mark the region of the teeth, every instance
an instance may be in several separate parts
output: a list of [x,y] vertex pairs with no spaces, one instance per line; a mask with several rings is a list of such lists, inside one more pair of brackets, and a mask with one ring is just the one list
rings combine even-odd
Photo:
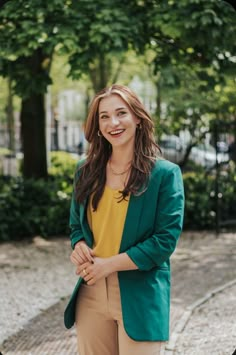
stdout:
[[118,130],[110,132],[110,134],[114,135],[117,134],[121,133],[124,131],[122,130]]

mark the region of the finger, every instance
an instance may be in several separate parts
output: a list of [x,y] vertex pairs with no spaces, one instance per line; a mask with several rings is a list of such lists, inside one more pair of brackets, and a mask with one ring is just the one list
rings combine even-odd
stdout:
[[94,254],[94,252],[89,248],[85,242],[86,241],[81,241],[76,244],[75,249],[81,256],[85,261],[87,260],[91,262],[93,262],[92,254],[93,256]]
[[76,259],[76,266],[82,265],[85,261],[79,256],[77,256]]
[[81,250],[80,254],[78,254],[80,258],[80,261],[81,259],[83,263],[87,262],[87,259],[82,250]]
[[77,260],[81,263],[81,261],[84,262],[88,261],[87,260],[86,256],[84,254],[83,250],[78,248],[76,249],[78,250],[74,250],[72,253],[76,259]]
[[94,285],[96,282],[97,281],[93,278],[86,282],[87,285],[90,286]]
[[84,248],[87,248],[87,246],[84,242],[80,242],[76,244],[74,251],[77,255],[80,255],[84,260]]
[[92,278],[92,277],[89,272],[88,273],[86,268],[85,268],[80,272],[79,276],[80,274],[80,277],[82,277],[86,283]]
[[95,253],[93,249],[88,250],[90,251],[90,255],[93,256],[95,256]]
[[78,265],[78,261],[76,256],[73,254],[71,254],[70,259],[73,264],[77,266]]
[[80,250],[83,256],[83,260],[91,262],[93,262],[93,259],[90,253],[90,247],[89,249],[86,245],[82,245]]
[[78,274],[79,274],[84,277],[85,275],[83,271],[84,270],[86,270],[86,273],[88,273],[88,269],[87,271],[88,268],[91,264],[89,262],[85,262],[87,263],[84,263],[78,266],[76,272]]
[[86,260],[83,259],[79,254],[72,252],[71,256],[70,257],[71,262],[76,265],[84,263]]
[[[82,271],[83,274],[84,272],[84,276],[83,277],[86,282],[87,283],[93,279],[95,279],[94,275],[91,273],[87,272],[86,268],[85,270]],[[85,274],[86,272],[86,276]]]
[[91,261],[89,262],[93,263],[93,258],[91,254],[91,249],[89,248],[88,247],[85,251],[85,255],[88,261]]

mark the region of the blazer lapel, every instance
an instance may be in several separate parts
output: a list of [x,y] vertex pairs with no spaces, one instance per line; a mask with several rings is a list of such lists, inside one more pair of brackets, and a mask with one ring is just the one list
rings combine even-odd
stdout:
[[87,209],[88,199],[87,199],[84,204],[80,204],[80,222],[83,230],[83,234],[86,241],[89,247],[92,248],[93,244],[93,237],[92,232],[90,229],[87,219]]
[[145,192],[144,194],[137,196],[131,195],[130,199],[127,213],[124,226],[120,249],[120,253],[125,251],[130,247],[136,244],[136,240],[137,232],[141,218],[141,215],[143,207]]

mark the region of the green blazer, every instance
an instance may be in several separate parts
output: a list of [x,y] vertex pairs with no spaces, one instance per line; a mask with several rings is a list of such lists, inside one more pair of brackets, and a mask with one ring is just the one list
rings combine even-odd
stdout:
[[[168,161],[161,159],[156,162],[151,174],[147,190],[139,196],[131,195],[124,227],[120,249],[120,253],[126,252],[137,266],[138,270],[118,272],[124,326],[128,335],[136,341],[164,341],[169,339],[170,284],[170,257],[174,250],[182,228],[184,208],[184,192],[181,172],[178,166]],[[82,237],[91,248],[93,244],[93,236],[87,221],[86,205],[77,204],[72,197],[70,219],[72,249]],[[77,296],[82,279],[79,278],[65,311],[64,318],[66,328],[72,327],[75,321],[75,308]]]

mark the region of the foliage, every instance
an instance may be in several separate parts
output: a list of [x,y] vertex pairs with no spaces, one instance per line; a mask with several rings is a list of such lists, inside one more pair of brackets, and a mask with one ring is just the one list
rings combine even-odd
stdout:
[[38,234],[44,236],[60,235],[69,233],[68,227],[70,199],[72,191],[74,174],[76,167],[76,161],[69,153],[63,152],[51,152],[51,160],[50,175],[48,180],[43,180],[23,179],[22,177],[12,178],[7,178],[1,177],[0,184],[0,207],[1,211],[0,220],[0,240],[15,240],[24,237],[31,237]]
[[184,227],[187,229],[194,229],[198,230],[206,228],[214,228],[214,201],[211,197],[211,192],[214,191],[214,181],[213,177],[209,175],[207,176],[203,173],[189,172],[184,174],[185,197],[186,203],[185,208]]
[[[206,229],[214,229],[216,222],[216,210],[215,181],[215,175],[206,174],[204,171],[199,172],[187,172],[183,174],[184,180],[186,202],[185,209],[184,228],[187,229],[199,230]],[[236,214],[236,208],[234,198],[236,191],[236,181],[235,166],[231,166],[228,171],[222,171],[219,177],[219,191],[218,195],[219,199],[219,223],[227,221],[232,221]]]
[[232,162],[229,164],[228,171],[226,172],[222,172],[220,178],[219,182],[220,188],[220,219],[223,225],[227,226],[227,221],[234,221],[234,225],[236,225],[236,206],[235,202],[236,188],[236,164]]
[[[36,0],[19,1],[13,0],[7,2],[0,13],[0,71],[3,75],[11,77],[15,83],[15,91],[22,97],[28,97],[34,93],[46,93],[48,85],[52,82],[50,71],[52,56],[54,52],[68,56],[71,67],[71,76],[79,78],[84,72],[93,76],[93,72],[99,75],[95,81],[105,84],[105,77],[109,76],[109,66],[112,60],[111,54],[115,53],[120,55],[129,48],[129,42],[142,41],[138,32],[143,21],[137,21],[143,10],[143,6],[139,6],[139,2],[131,1],[131,3],[118,2],[112,7],[110,1],[106,0],[92,1],[54,0],[43,3]],[[41,62],[37,63],[40,69],[37,75],[32,75],[35,69],[35,55]]]
[[61,179],[53,179],[48,181],[40,180],[24,180],[21,178],[13,178],[6,182],[1,181],[0,196],[1,194],[0,203],[1,212],[0,221],[0,240],[19,239],[23,237],[30,237],[38,234],[43,236],[64,234],[68,232],[68,219],[71,190],[72,184],[68,184],[68,182]]
[[[114,66],[119,72],[121,64],[125,62],[126,52],[132,48],[139,56],[147,49],[152,51],[151,67],[160,79],[155,80],[158,91],[162,80],[164,97],[175,97],[168,104],[168,118],[172,117],[170,126],[175,132],[183,124],[190,127],[192,131],[199,131],[202,125],[207,125],[211,117],[205,115],[209,107],[215,113],[215,96],[211,94],[212,89],[224,83],[226,75],[235,75],[235,55],[236,45],[234,39],[236,27],[234,10],[226,2],[215,0],[168,0],[157,1],[151,0],[135,0],[115,2],[111,4],[109,0],[86,1],[66,0],[52,0],[48,2],[40,2],[36,0],[7,0],[0,13],[0,74],[12,80],[14,91],[24,99],[30,98],[29,102],[25,102],[22,116],[22,131],[24,155],[25,162],[25,176],[39,176],[38,168],[46,176],[46,157],[43,138],[45,134],[39,122],[44,126],[44,110],[39,110],[42,100],[35,104],[37,94],[44,95],[52,81],[50,72],[53,55],[63,55],[67,58],[70,66],[68,70],[71,77],[79,79],[85,74],[90,78],[95,91],[113,81]],[[184,115],[190,108],[195,113],[189,118]],[[32,115],[31,106],[36,108],[37,115]],[[30,132],[39,132],[36,139]],[[39,162],[35,168],[33,162]],[[166,85],[168,92],[164,93]],[[206,100],[209,104],[205,105]]]
[[51,165],[49,169],[49,174],[54,177],[59,177],[68,181],[73,181],[73,178],[76,167],[76,164],[78,159],[73,158],[69,153],[62,151],[53,151],[55,152],[50,152],[50,155]]
[[[29,238],[36,235],[41,235],[45,237],[68,234],[69,209],[73,183],[73,163],[69,164],[65,167],[63,161],[63,156],[59,151],[58,156],[53,159],[59,171],[59,165],[62,163],[64,171],[58,177],[57,175],[51,176],[49,180],[37,180],[17,178],[5,179],[2,177],[0,181],[0,240],[15,240],[27,237]],[[199,172],[187,172],[183,173],[186,199],[184,226],[185,229],[198,230],[215,228],[216,201],[215,198],[215,176],[207,174],[202,170]],[[234,197],[236,193],[236,182],[235,165],[231,164],[228,171],[222,171],[219,178],[220,216],[220,222],[232,219],[236,214],[236,207],[234,201]]]
[[96,91],[106,85],[110,74],[111,54],[120,53],[128,49],[130,41],[139,38],[137,30],[142,23],[133,16],[131,10],[135,12],[139,2],[131,1],[134,7],[123,2],[118,3],[114,6],[107,0],[92,1],[60,0],[53,0],[49,2],[40,2],[36,0],[12,0],[5,3],[0,13],[0,74],[11,79],[14,92],[22,98],[21,119],[24,160],[23,173],[25,177],[46,178],[47,174],[45,133],[45,113],[43,97],[52,81],[50,70],[54,52],[70,56],[71,76],[78,77],[87,72],[90,76]]
[[106,86],[108,82],[111,82],[114,70],[114,61],[119,70],[119,64],[124,61],[125,52],[132,46],[137,48],[143,40],[141,33],[143,30],[143,23],[145,20],[145,12],[146,8],[140,1],[116,2],[113,6],[109,0],[101,0],[96,2],[90,1],[78,2],[75,8],[77,15],[77,26],[75,26],[75,32],[78,40],[74,49],[69,57],[69,61],[71,68],[70,74],[75,78],[81,78],[82,74],[86,73],[90,78],[95,92]]
[[11,154],[11,151],[7,148],[1,148],[0,146],[0,156],[2,156],[6,155]]
[[[0,64],[0,70],[2,74],[9,77],[14,80],[15,86],[15,92],[22,97],[28,97],[33,93],[44,93],[51,82],[49,74],[52,56],[55,46],[59,43],[67,40],[67,38],[73,36],[73,33],[70,34],[70,23],[69,19],[72,13],[70,1],[55,0],[50,2],[42,3],[35,1],[8,1],[0,12],[0,30],[1,46],[0,55],[1,59]],[[37,63],[32,59],[38,56],[43,61]],[[39,67],[37,75],[32,75],[35,71],[35,66]]]
[[[212,121],[221,118],[225,120],[235,120],[235,81],[236,71],[235,60],[236,44],[234,40],[234,36],[236,29],[235,12],[231,6],[224,1],[186,0],[159,1],[151,10],[152,14],[145,35],[152,40],[147,43],[151,60],[147,60],[155,74],[154,78],[156,82],[159,100],[163,103],[162,108],[157,114],[157,118],[161,117],[159,123],[160,131],[177,134],[182,130],[187,129],[193,138],[193,145],[204,137],[204,132],[208,131]],[[234,117],[231,116],[234,111]]]
[[[226,69],[234,67],[234,58],[236,46],[234,39],[235,33],[235,13],[232,7],[227,4],[223,1],[210,0],[206,2],[205,0],[183,0],[179,1],[175,0],[168,1],[162,0],[157,3],[150,11],[150,21],[147,25],[146,35],[148,39],[153,39],[149,42],[156,52],[156,56],[154,59],[156,66],[156,70],[170,65],[186,64],[191,66],[197,63],[203,68],[212,66],[214,69],[224,73]],[[222,41],[222,33],[224,37]]]

